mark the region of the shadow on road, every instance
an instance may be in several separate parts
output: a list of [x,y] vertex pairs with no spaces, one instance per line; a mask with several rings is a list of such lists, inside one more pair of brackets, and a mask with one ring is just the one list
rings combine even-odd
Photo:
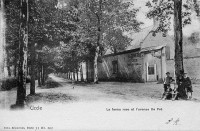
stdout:
[[67,95],[69,94],[57,93],[53,93],[46,92],[42,93],[38,93],[34,95],[29,95],[28,94],[27,99],[26,101],[27,105],[34,103],[54,103],[58,102],[62,103],[69,102],[77,101],[77,98],[73,96]]

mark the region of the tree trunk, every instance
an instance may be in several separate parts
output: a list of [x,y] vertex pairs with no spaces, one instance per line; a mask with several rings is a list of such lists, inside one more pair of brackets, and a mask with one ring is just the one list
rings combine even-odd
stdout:
[[30,74],[29,71],[29,67],[28,66],[30,65],[27,65],[27,76],[31,75]]
[[10,78],[11,76],[11,70],[9,65],[7,65],[8,75]]
[[81,63],[80,71],[81,77],[81,81],[84,81],[83,74],[83,68]]
[[100,34],[101,30],[100,25],[100,19],[98,20],[99,22],[98,21],[99,25],[98,30],[98,35],[97,46],[95,51],[94,60],[94,76],[93,80],[94,78],[94,83],[97,84],[98,84],[98,64],[97,66],[98,62],[98,60],[97,62],[98,58],[100,49]]
[[78,82],[79,80],[78,73],[78,69],[76,69],[77,79]]
[[[45,64],[44,67],[44,75],[43,73],[44,77],[44,84],[46,82],[47,76],[47,72],[48,74],[47,69]],[[63,72],[63,76],[64,78],[64,74]]]
[[0,79],[4,78],[6,76],[5,73],[4,66],[5,68],[7,63],[6,62],[7,58],[6,60],[7,57],[6,56],[6,53],[7,55],[5,46],[6,40],[5,34],[6,30],[5,28],[6,22],[5,14],[6,12],[4,8],[6,7],[4,7],[5,5],[5,0],[0,0],[0,24],[1,24],[0,27],[1,25],[0,30],[0,57],[1,55],[0,60]]
[[38,56],[38,62],[37,69],[38,67],[37,71],[37,75],[38,79],[37,77],[38,81],[38,85],[40,88],[41,84],[41,74],[40,76],[41,72],[40,74],[41,68],[40,70],[40,65],[39,60],[40,62],[39,54]]
[[42,85],[46,84],[45,83],[45,74],[44,65],[42,65],[42,69],[41,73],[42,71],[41,77]]
[[41,85],[43,85],[43,79],[42,81],[43,77],[42,79],[43,73],[42,64],[40,64],[40,75]]
[[42,83],[43,81],[42,82],[43,77],[42,79],[43,74],[42,63],[40,63],[40,76],[41,86],[44,84]]
[[10,51],[6,50],[6,54],[7,54],[6,58],[6,62],[5,60],[8,73],[8,76],[11,77],[11,73],[10,64],[10,59],[9,52]]
[[98,21],[97,28],[98,31],[97,36],[98,34],[97,39],[97,44],[95,52],[94,61],[94,83],[98,84],[98,68],[97,64],[98,64],[97,60],[99,55],[100,47],[100,45],[101,41],[100,43],[101,37],[101,22],[102,8],[102,0],[99,0],[99,5],[98,14],[96,14],[97,18],[97,23]]
[[17,65],[14,65],[14,77],[18,76],[17,75]]
[[[182,48],[183,41],[182,24],[182,0],[174,0],[174,30],[175,46],[175,58],[174,56],[175,64],[175,68],[176,82],[177,82],[180,80],[177,78],[182,77],[182,73],[184,72],[183,61],[183,46]],[[186,93],[184,87],[182,86],[180,86],[178,87],[180,91],[179,94],[180,92],[180,97],[184,98],[185,96],[186,98]]]
[[30,89],[30,94],[33,95],[35,94],[35,44],[33,43],[32,42],[31,47],[30,57],[31,59],[31,63],[30,67],[31,65],[30,70],[31,68],[30,75],[31,73],[30,77],[31,75]]
[[42,64],[40,67],[40,76],[41,86],[42,84]]
[[97,47],[96,48],[94,60],[94,83],[98,84],[98,67],[97,66],[98,62],[97,61],[99,53],[99,46]]
[[26,86],[27,68],[27,60],[28,42],[28,0],[21,0],[20,3],[20,17],[21,21],[20,23],[19,40],[19,82],[17,90],[17,96],[16,105],[21,106],[19,107],[24,107],[26,96]]
[[75,69],[73,72],[73,80],[75,80]]
[[40,71],[40,66],[38,66],[38,79],[37,77],[38,81],[38,86],[40,87],[41,86],[41,82]]
[[89,82],[89,70],[88,72],[89,69],[89,65],[88,67],[89,61],[90,60],[87,60],[86,65],[86,81]]

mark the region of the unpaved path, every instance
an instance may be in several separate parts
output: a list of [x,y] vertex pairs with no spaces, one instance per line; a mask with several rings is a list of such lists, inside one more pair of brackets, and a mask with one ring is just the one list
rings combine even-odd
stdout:
[[[71,80],[67,80],[53,75],[50,75],[51,78],[56,81],[62,84],[62,88],[56,89],[55,92],[61,92],[69,94],[76,97],[81,101],[97,101],[95,100],[104,101],[128,101],[126,102],[142,100],[147,101],[160,101],[160,98],[163,92],[163,86],[162,84],[150,83],[136,83],[116,82],[100,82],[100,84],[87,84],[81,83],[83,84],[78,84],[72,83],[72,81]],[[200,100],[200,85],[193,85],[194,91],[193,96],[193,100],[191,101],[196,101]]]
[[[50,75],[49,77],[55,81],[61,84],[59,87],[46,89],[38,87],[36,89],[37,98],[32,98],[31,102],[38,101],[54,103],[59,102],[93,102],[97,101],[106,102],[122,102],[143,101],[147,101],[156,102],[161,101],[160,98],[163,92],[163,89],[162,84],[150,83],[137,83],[115,82],[100,82],[100,84],[88,84],[82,83],[76,84],[71,81],[72,80],[67,80],[63,78],[58,77],[54,75]],[[17,94],[16,88],[9,91],[0,91],[0,108],[9,108],[10,106],[11,105],[15,103],[16,99],[16,92]],[[200,99],[200,86],[198,85],[193,85],[194,88],[193,99],[192,101],[198,102]],[[27,84],[27,95],[28,95],[30,91],[29,84]]]
[[[22,111],[16,111],[0,110],[0,130],[2,130],[6,127],[10,127],[14,126],[19,127],[43,127],[47,128],[50,127],[55,130],[162,130],[199,130],[200,128],[199,122],[200,106],[199,102],[195,101],[185,101],[181,100],[177,101],[171,101],[169,100],[165,101],[159,100],[160,96],[162,93],[163,89],[161,84],[149,83],[144,84],[140,83],[106,82],[100,82],[100,84],[72,84],[70,80],[65,79],[50,75],[51,78],[61,84],[60,87],[47,89],[36,87],[36,94],[33,99],[45,100],[42,102],[48,101],[50,104],[35,102],[33,101],[29,106],[42,108],[42,110],[31,110],[31,108],[27,108]],[[0,92],[0,97],[1,107],[6,107],[4,105],[14,104],[16,99],[16,89],[11,90],[13,91]],[[198,99],[200,95],[199,89],[199,85],[194,85],[194,98]],[[174,120],[167,124],[170,119]],[[114,109],[120,109],[120,111],[112,110]],[[29,91],[27,88],[27,95]],[[178,121],[177,125],[174,124]]]

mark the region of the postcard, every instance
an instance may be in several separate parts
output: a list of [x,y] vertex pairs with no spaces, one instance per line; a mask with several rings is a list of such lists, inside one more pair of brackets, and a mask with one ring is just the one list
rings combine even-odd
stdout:
[[200,103],[200,8],[200,0],[47,0],[1,0],[0,21],[0,131],[60,131],[87,130],[118,131],[141,130],[200,130]]

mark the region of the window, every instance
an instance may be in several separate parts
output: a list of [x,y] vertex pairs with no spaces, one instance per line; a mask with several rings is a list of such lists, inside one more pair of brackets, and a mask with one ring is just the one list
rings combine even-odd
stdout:
[[148,66],[148,74],[150,75],[154,75],[155,74],[154,71],[154,66]]
[[115,59],[115,61],[112,61],[113,69],[113,74],[116,74],[118,71],[118,63]]

